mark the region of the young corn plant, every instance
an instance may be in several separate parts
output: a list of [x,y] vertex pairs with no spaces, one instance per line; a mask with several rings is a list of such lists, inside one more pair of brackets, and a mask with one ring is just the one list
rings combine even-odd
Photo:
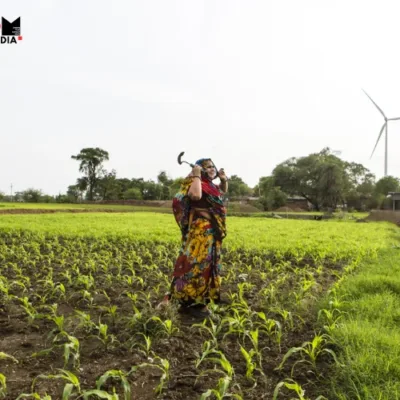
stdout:
[[0,352],[0,360],[7,359],[9,359],[13,361],[13,362],[18,364],[18,360],[14,357],[6,353],[2,352]]
[[0,276],[0,301],[4,304],[5,304],[11,301],[16,298],[18,297],[16,296],[11,294],[10,291],[11,286],[5,277]]
[[[203,331],[207,332],[211,337],[213,343],[216,349],[218,346],[218,337],[221,333],[223,327],[223,323],[217,324],[215,324],[210,318],[209,320],[205,319],[202,324],[193,324],[192,327],[196,327]],[[210,326],[207,325],[209,324]]]
[[[63,353],[64,363],[64,369],[66,368],[71,358],[72,360],[72,364],[75,369],[79,368],[80,364],[80,343],[78,339],[64,331],[57,334],[53,341],[56,347],[62,347],[64,351]],[[42,352],[49,352],[53,351],[53,348],[46,350]],[[57,343],[61,340],[61,344]]]
[[202,362],[211,354],[219,354],[217,349],[216,344],[213,340],[211,340],[203,342],[202,349],[202,353],[200,354],[199,352],[195,352],[196,358],[195,364],[196,370]]
[[161,370],[162,374],[160,378],[160,381],[156,388],[154,389],[156,394],[162,394],[166,385],[168,384],[170,377],[170,364],[168,360],[157,356],[154,358],[160,360],[160,365],[151,363],[143,363],[138,366],[133,366],[128,374],[129,376],[131,373],[135,373],[139,368],[146,367],[152,367]]
[[[198,362],[195,363],[197,368],[202,362],[206,361],[210,361],[221,366],[221,370],[214,365],[214,369],[204,371],[196,378],[196,382],[200,377],[209,372],[218,372],[228,377],[232,381],[234,374],[234,369],[233,367],[222,351],[218,350],[212,350]],[[215,357],[209,357],[210,353],[215,355],[220,357],[219,358]]]
[[232,308],[233,316],[229,316],[222,319],[221,324],[222,325],[228,324],[228,331],[224,334],[223,339],[227,336],[231,334],[237,334],[244,340],[247,332],[252,329],[253,323],[247,312],[241,314],[236,308]]
[[242,396],[236,393],[231,393],[230,394],[229,389],[232,379],[227,376],[226,376],[219,379],[217,389],[210,389],[201,395],[200,400],[205,400],[209,398],[210,396],[214,395],[216,400],[222,400],[228,398],[226,397],[231,397],[236,399],[239,400],[243,400]]
[[319,356],[325,353],[330,354],[338,365],[341,365],[338,360],[336,355],[334,351],[325,347],[324,347],[328,342],[328,336],[324,334],[320,335],[316,335],[312,341],[308,341],[303,343],[301,347],[294,347],[290,349],[284,356],[281,363],[275,370],[281,370],[283,366],[289,357],[296,353],[300,353],[302,359],[295,362],[291,370],[291,376],[293,376],[293,372],[295,367],[298,363],[306,363],[311,364],[314,371],[317,371],[317,367],[316,363]]
[[48,336],[49,337],[53,335],[54,333],[59,334],[57,333],[65,332],[65,320],[63,315],[58,315],[56,314],[57,308],[57,304],[55,304],[49,308],[51,308],[51,314],[46,316],[47,319],[53,322],[57,326],[53,329],[52,329]]
[[29,325],[33,325],[33,323],[36,319],[40,319],[44,317],[44,315],[38,312],[29,300],[28,297],[22,297],[24,298],[19,298],[19,299],[22,304],[23,305],[21,305],[28,317],[28,323]]
[[272,308],[271,307],[270,311],[275,313],[282,317],[284,324],[287,325],[292,331],[294,328],[294,317],[295,317],[300,320],[300,322],[304,324],[304,321],[300,316],[280,307],[276,306]]
[[132,305],[133,314],[127,317],[122,318],[127,321],[127,325],[129,329],[136,330],[138,329],[138,325],[140,325],[140,329],[142,330],[146,330],[146,325],[148,321],[147,322],[143,321],[143,315],[141,311],[133,304]]
[[326,309],[323,309],[319,310],[318,315],[318,320],[323,319],[325,320],[326,324],[323,326],[326,332],[329,334],[337,327],[339,320],[344,316],[342,315],[346,312],[343,312],[335,308],[330,310]]
[[99,308],[106,313],[104,314],[107,315],[110,317],[111,321],[111,325],[113,325],[114,327],[118,317],[118,307],[115,305],[111,305],[113,306],[104,307],[106,306],[100,306]]
[[[305,391],[298,383],[291,379],[286,379],[283,381],[279,382],[276,386],[273,395],[273,399],[271,400],[277,400],[280,390],[284,387],[289,390],[296,393],[297,396],[297,400],[309,400],[305,397]],[[328,400],[327,398],[321,395],[322,396],[318,396],[315,400]]]
[[253,357],[256,355],[256,351],[252,348],[248,353],[246,349],[241,346],[240,347],[241,353],[243,356],[246,362],[246,378],[251,381],[255,382],[255,377],[254,379],[253,373],[257,368],[257,363],[253,361]]
[[[51,396],[47,395],[44,395],[44,397],[41,397],[41,395],[35,392],[36,393],[25,394],[25,393],[18,396],[16,400],[25,400],[29,399],[40,400],[52,400]],[[64,400],[64,398],[62,399]]]
[[63,283],[59,283],[53,288],[52,292],[52,296],[56,296],[59,300],[65,299],[66,295],[66,291],[65,287]]
[[67,383],[64,388],[62,396],[62,400],[68,400],[75,390],[76,394],[81,394],[80,382],[78,377],[71,372],[64,369],[56,369],[61,373],[56,375],[50,374],[49,375],[41,374],[33,379],[31,389],[33,393],[34,388],[38,379],[54,379],[58,380],[60,379],[66,381]]
[[108,400],[119,400],[119,396],[114,392],[115,393],[111,394],[103,390],[93,389],[91,390],[83,391],[82,396],[84,400],[88,400],[94,396],[95,396],[101,399]]
[[109,379],[114,380],[120,381],[124,392],[124,400],[130,400],[131,398],[131,388],[127,378],[129,374],[127,374],[120,370],[109,370],[100,377],[96,382],[97,389],[100,390],[105,384]]
[[119,342],[114,334],[109,334],[108,331],[108,325],[103,323],[99,322],[99,324],[95,326],[95,328],[98,332],[97,336],[92,335],[89,337],[95,337],[101,341],[104,345],[106,349],[109,349],[112,344],[117,343]]
[[81,293],[82,297],[82,300],[86,301],[90,306],[92,306],[94,301],[93,295],[87,290],[85,289],[83,289],[78,292]]
[[1,372],[0,374],[0,398],[6,398],[7,391],[6,378]]
[[262,371],[262,354],[263,350],[268,349],[268,347],[265,347],[261,349],[259,347],[259,332],[258,327],[257,329],[247,332],[246,335],[250,340],[254,350],[254,354],[255,356],[256,354],[259,367],[259,371],[260,371],[262,375],[264,375]]
[[146,325],[151,320],[158,322],[162,328],[164,333],[169,337],[171,337],[175,332],[179,332],[179,328],[178,328],[174,326],[172,320],[168,319],[164,321],[160,318],[156,316],[152,316],[147,322]]
[[85,333],[89,333],[91,332],[96,328],[96,324],[91,320],[91,318],[90,314],[84,312],[79,310],[75,310],[75,314],[79,321],[75,329],[75,330],[79,329],[83,329]]
[[144,340],[144,344],[135,342],[134,343],[131,347],[131,349],[136,345],[137,345],[142,348],[139,351],[143,353],[146,357],[147,358],[150,356],[151,350],[152,341],[150,336],[147,336],[143,333],[138,333],[143,336]]
[[75,369],[79,368],[80,362],[80,345],[79,340],[75,337],[68,334],[67,332],[63,331],[56,335],[53,341],[53,347],[39,351],[32,354],[32,357],[45,356],[49,354],[54,352],[56,348],[63,348],[64,368],[66,368],[71,358],[72,358],[72,364]]

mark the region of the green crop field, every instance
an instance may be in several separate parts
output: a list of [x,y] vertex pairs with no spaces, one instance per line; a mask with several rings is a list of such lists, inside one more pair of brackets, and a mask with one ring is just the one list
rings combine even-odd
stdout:
[[[172,207],[164,204],[160,206],[142,205],[122,205],[108,204],[52,203],[28,203],[22,202],[20,203],[0,202],[0,213],[22,213],[26,212],[39,213],[48,211],[51,212],[61,212],[67,210],[71,212],[96,211],[102,212],[106,211],[121,212],[147,212],[172,213]],[[275,214],[279,214],[282,218],[300,215],[306,215],[311,216],[324,214],[323,212],[313,211],[295,212],[297,211],[265,212],[252,207],[250,212],[246,207],[246,203],[243,207],[239,202],[228,202],[227,209],[230,215],[235,215],[261,217],[270,217]],[[345,213],[339,212],[332,215],[336,218],[343,219],[356,219],[368,217],[369,212],[347,212]]]
[[[397,226],[387,223],[359,223],[338,220],[307,221],[228,217],[228,234],[223,246],[223,304],[211,305],[212,317],[207,320],[197,320],[179,313],[175,305],[160,310],[155,307],[167,292],[180,239],[179,231],[172,215],[156,213],[93,213],[87,214],[0,215],[0,399],[221,399],[231,397],[238,399],[294,399],[373,398],[392,399],[383,378],[375,371],[364,372],[371,361],[365,356],[365,363],[350,365],[345,355],[362,354],[355,344],[356,326],[350,331],[353,310],[360,309],[361,291],[376,286],[362,273],[378,273],[376,265],[381,265],[383,274],[391,275],[380,260],[392,269],[400,237]],[[396,300],[393,296],[391,314],[385,314],[388,329],[394,328],[390,319],[396,312]],[[397,378],[395,366],[388,365],[386,372]],[[371,381],[374,373],[379,379],[370,386],[362,380]],[[394,393],[399,387],[394,379],[389,389]],[[371,299],[362,299],[363,308],[367,308]],[[366,322],[358,315],[359,326]],[[358,279],[358,286],[351,283],[351,279]],[[373,324],[373,316],[366,319]]]

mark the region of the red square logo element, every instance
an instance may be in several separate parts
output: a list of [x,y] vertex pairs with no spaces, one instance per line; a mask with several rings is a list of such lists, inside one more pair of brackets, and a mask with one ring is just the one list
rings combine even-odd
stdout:
[[22,36],[18,36],[18,40],[22,40],[24,38]]

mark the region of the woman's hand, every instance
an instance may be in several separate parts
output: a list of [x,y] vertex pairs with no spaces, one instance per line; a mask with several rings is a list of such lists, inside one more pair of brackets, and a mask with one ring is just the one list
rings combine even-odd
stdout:
[[193,175],[196,176],[201,177],[201,175],[202,167],[198,165],[195,165],[192,170]]
[[227,181],[227,177],[223,168],[222,167],[219,171],[219,177],[221,181],[221,182],[225,182]]
[[192,200],[197,201],[201,199],[202,195],[201,175],[202,167],[198,165],[195,165],[192,170],[192,175],[193,177],[197,177],[200,179],[192,179],[192,182],[188,192],[188,195]]

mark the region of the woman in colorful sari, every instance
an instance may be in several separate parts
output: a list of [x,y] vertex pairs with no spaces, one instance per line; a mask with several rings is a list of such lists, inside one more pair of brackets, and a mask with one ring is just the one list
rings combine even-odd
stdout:
[[[223,169],[219,170],[218,175],[214,164],[210,158],[197,160],[189,176],[185,178],[179,191],[173,199],[173,210],[176,221],[182,233],[182,241],[180,251],[174,266],[173,277],[170,290],[163,303],[173,299],[178,301],[182,308],[196,315],[205,316],[210,315],[207,305],[211,300],[218,304],[220,300],[220,294],[221,278],[220,274],[221,266],[220,259],[222,242],[226,235],[226,210],[223,204],[222,196],[227,192],[228,186],[226,175]],[[217,176],[221,179],[220,185],[216,185],[212,182]]]

